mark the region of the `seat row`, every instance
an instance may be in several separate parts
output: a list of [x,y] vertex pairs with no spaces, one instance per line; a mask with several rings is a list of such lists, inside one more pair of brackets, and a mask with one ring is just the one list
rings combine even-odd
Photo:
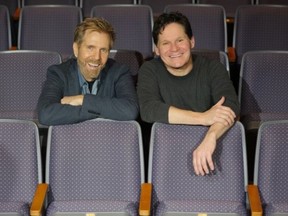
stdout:
[[[46,161],[46,180],[42,176],[42,162],[40,152],[40,145],[37,125],[30,121],[1,119],[0,124],[1,169],[0,184],[0,214],[19,215],[77,215],[81,216],[110,215],[216,215],[245,215],[249,214],[256,215],[288,214],[287,164],[288,121],[273,121],[264,123],[260,126],[257,145],[254,183],[248,184],[247,177],[246,146],[244,128],[239,121],[218,141],[217,147],[213,155],[213,161],[216,167],[213,173],[203,176],[196,176],[193,171],[192,160],[192,152],[202,139],[208,128],[203,126],[171,125],[160,123],[153,124],[150,142],[148,181],[145,182],[143,151],[140,126],[136,121],[114,121],[101,119],[88,121],[71,125],[49,126]],[[246,201],[247,195],[249,199],[249,205]],[[47,203],[43,202],[47,197]]]
[[[240,74],[239,91],[238,95],[241,106],[241,112],[240,116],[245,128],[253,130],[259,128],[259,123],[268,120],[288,119],[288,101],[285,93],[288,81],[287,69],[288,67],[288,51],[252,51],[245,54],[242,61]],[[4,51],[0,52],[0,90],[0,95],[1,99],[0,106],[0,118],[28,119],[37,122],[37,112],[36,108],[39,95],[46,77],[47,68],[51,65],[58,64],[62,62],[60,55],[54,52],[40,51],[16,50],[18,51]],[[138,70],[144,60],[140,52],[125,50],[112,50],[109,56],[119,62],[129,66],[136,85],[137,83],[137,76]],[[226,54],[222,52],[202,50],[191,50],[195,54],[204,56],[222,62],[229,70],[228,58]]]
[[[288,6],[262,5],[256,5],[242,6],[238,8],[235,18],[232,47],[227,47],[227,32],[226,13],[223,7],[218,5],[190,4],[178,4],[174,5],[167,5],[164,11],[179,11],[186,15],[191,23],[196,42],[195,49],[205,49],[222,51],[227,53],[230,61],[241,65],[242,55],[248,51],[265,50],[288,50],[288,43],[286,39],[288,36]],[[62,56],[67,57],[72,54],[73,37],[75,26],[83,20],[82,12],[80,8],[75,6],[52,6],[48,7],[40,6],[26,6],[21,9],[19,24],[17,49],[22,50],[46,50],[59,52]],[[152,37],[153,13],[150,7],[146,5],[99,5],[90,9],[90,16],[98,16],[106,18],[114,27],[117,34],[117,38],[113,49],[127,49],[136,50],[144,55],[144,59],[149,59],[153,57],[154,52]],[[7,16],[5,20],[5,7],[1,6],[0,9],[1,22],[5,21],[3,31],[1,31],[0,50],[8,50],[11,46],[11,35]]]
[[71,5],[80,6],[83,10],[84,14],[89,15],[89,9],[96,5],[111,4],[138,4],[149,5],[153,10],[157,14],[161,13],[167,4],[190,4],[188,3],[197,4],[214,4],[223,6],[227,12],[228,17],[234,17],[235,12],[237,7],[241,5],[266,4],[270,4],[287,5],[287,0],[232,0],[234,1],[228,0],[195,0],[169,0],[169,2],[160,0],[156,1],[152,0],[96,0],[56,0],[58,1],[52,0],[43,0],[39,1],[31,0],[11,0],[9,1],[1,0],[0,4],[6,5],[9,8],[10,14],[13,14],[17,8],[32,5],[56,4],[59,5]]

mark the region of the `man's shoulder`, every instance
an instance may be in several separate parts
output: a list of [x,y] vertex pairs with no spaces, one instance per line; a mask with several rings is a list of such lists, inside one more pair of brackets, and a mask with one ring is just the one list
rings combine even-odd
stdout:
[[160,57],[156,57],[148,61],[145,61],[140,68],[140,70],[144,70],[143,71],[147,70],[153,72],[151,71],[156,71],[156,70],[158,71],[162,69],[165,69],[165,67]]

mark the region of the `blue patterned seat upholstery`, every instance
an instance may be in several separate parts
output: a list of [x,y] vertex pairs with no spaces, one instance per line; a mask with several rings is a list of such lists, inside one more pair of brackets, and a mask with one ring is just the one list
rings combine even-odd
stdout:
[[288,50],[288,27],[287,23],[288,17],[288,6],[282,5],[283,6],[269,5],[247,5],[238,7],[235,17],[234,31],[233,36],[233,47],[235,48],[237,60],[237,64],[241,65],[242,58],[245,53],[249,51],[261,51],[272,50]]
[[109,57],[120,63],[127,65],[130,69],[130,71],[135,83],[135,85],[137,84],[138,72],[141,65],[143,64],[144,60],[143,56],[140,52],[133,50],[110,50]]
[[36,5],[31,6],[26,6],[21,9],[20,17],[19,21],[18,50],[41,50],[57,52],[61,55],[63,59],[67,59],[69,57],[73,54],[73,48],[74,32],[76,27],[82,20],[82,12],[80,8],[76,6],[66,5]]
[[138,215],[141,182],[144,183],[144,175],[143,154],[140,128],[138,123],[133,121],[129,122],[121,122],[98,119],[72,125],[54,126],[50,126],[48,134],[47,165],[46,170],[47,182],[49,186],[47,216],[56,215],[86,215],[86,213],[92,213],[96,215]]
[[152,9],[154,17],[157,18],[162,12],[163,14],[166,5],[179,4],[190,4],[195,3],[195,0],[167,0],[163,1],[155,0],[138,0],[139,2],[139,4],[146,5],[150,6]]
[[26,216],[30,216],[30,205],[34,196],[34,193],[38,184],[42,182],[42,169],[40,151],[40,147],[38,129],[35,123],[29,121],[17,120],[8,120],[0,119],[0,168],[1,172],[0,177],[0,215],[8,215],[14,216],[19,215]]
[[239,6],[246,5],[251,5],[255,2],[252,0],[198,0],[198,3],[201,4],[205,4],[220,5],[224,7],[226,14],[227,17],[230,18],[234,18],[235,16],[236,11]]
[[288,78],[287,74],[288,62],[288,51],[250,51],[243,56],[243,60],[241,66],[239,88],[239,99],[241,106],[241,120],[247,130],[258,129],[260,122],[266,121],[286,119],[288,120],[288,100],[285,92],[287,88]]
[[268,121],[262,124],[259,129],[258,134],[257,145],[255,159],[254,186],[257,185],[260,193],[261,202],[263,207],[263,211],[264,215],[268,216],[277,215],[288,215],[288,183],[287,181],[288,165],[287,157],[288,153],[288,120],[280,120],[278,121]]
[[152,11],[150,7],[146,5],[137,5],[129,4],[131,5],[123,4],[113,4],[109,5],[100,5],[94,6],[91,10],[91,17],[102,17],[111,23],[114,28],[117,35],[117,39],[113,45],[113,49],[135,50],[139,52],[143,55],[144,59],[148,59],[153,57],[152,29],[153,22],[153,18]]
[[51,64],[58,64],[61,62],[61,58],[59,54],[54,52],[38,51],[22,51],[4,51],[0,52],[0,84],[1,88],[0,95],[1,99],[0,108],[0,118],[13,119],[20,119],[31,120],[38,122],[37,110],[36,110],[38,98],[41,92],[43,83],[45,81],[47,69]]
[[228,214],[233,215],[246,215],[245,185],[247,185],[247,177],[246,154],[244,128],[239,121],[218,141],[213,157],[216,168],[215,173],[203,176],[195,176],[192,161],[192,152],[200,143],[209,127],[199,126],[174,125],[155,123],[152,128],[152,132],[150,146],[148,182],[153,184],[153,211],[154,215],[196,215],[200,213],[222,215]]
[[220,51],[227,52],[227,38],[226,15],[225,11],[222,6],[218,5],[191,4],[176,4],[172,5],[167,5],[165,8],[165,12],[179,11],[187,17],[190,22],[195,40],[195,49],[203,49]]
[[22,7],[30,5],[71,5],[78,6],[78,0],[21,0],[22,4]]
[[256,4],[266,4],[281,5],[288,5],[288,4],[287,0],[256,0],[255,3]]
[[137,0],[80,0],[80,8],[81,6],[83,13],[83,18],[90,17],[91,9],[92,8],[97,5],[115,4],[137,4]]
[[9,11],[7,7],[3,5],[0,5],[0,24],[1,28],[0,35],[0,51],[8,50],[10,49],[12,44],[11,39],[11,28],[10,19],[10,15]]

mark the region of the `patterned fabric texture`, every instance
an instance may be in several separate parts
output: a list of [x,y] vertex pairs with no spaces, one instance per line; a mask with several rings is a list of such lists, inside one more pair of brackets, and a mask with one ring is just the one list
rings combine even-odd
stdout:
[[131,71],[131,75],[134,77],[136,77],[138,73],[138,71],[140,67],[144,61],[143,55],[139,52],[132,50],[111,50],[109,54],[109,57],[120,63],[127,65],[128,65]]
[[204,176],[195,176],[192,163],[192,152],[199,144],[207,131],[208,127],[198,126],[172,125],[156,123],[153,127],[152,132],[151,154],[153,151],[153,158],[150,154],[149,180],[153,185],[153,197],[154,215],[162,215],[166,212],[173,211],[190,212],[201,211],[199,212],[237,213],[241,215],[246,215],[245,192],[244,188],[247,183],[247,168],[243,161],[247,156],[242,154],[245,150],[244,130],[241,123],[237,122],[218,142],[213,158],[216,169],[215,173]]
[[1,28],[0,35],[0,51],[7,50],[10,48],[11,44],[11,40],[10,19],[10,15],[7,7],[3,5],[2,6],[0,2],[0,24]]
[[173,213],[171,212],[184,213],[209,213],[214,212],[221,214],[219,213],[228,214],[235,213],[241,215],[246,215],[247,211],[241,202],[221,201],[209,201],[203,200],[205,201],[191,200],[182,200],[172,201],[168,200],[166,201],[157,203],[156,206],[156,210],[153,215],[165,215],[165,213]]
[[255,168],[258,171],[255,177],[255,184],[259,183],[258,184],[260,192],[261,200],[263,204],[266,215],[270,215],[273,213],[279,213],[284,212],[288,215],[288,189],[287,185],[288,167],[288,161],[286,160],[288,153],[288,123],[287,119],[282,121],[276,121],[266,122],[261,125],[259,129],[258,136],[257,144],[256,161],[257,164]]
[[135,4],[136,2],[136,0],[80,0],[80,6],[82,9],[83,13],[83,17],[90,17],[91,11],[92,8],[97,5],[112,4]]
[[236,12],[235,19],[235,23],[233,43],[233,47],[235,47],[237,55],[237,63],[241,65],[242,57],[246,52],[254,50],[288,50],[288,28],[287,24],[288,16],[288,6],[262,5],[250,5],[246,6],[240,6]]
[[49,161],[46,170],[49,170],[47,177],[50,187],[48,212],[47,216],[56,211],[107,211],[116,211],[121,212],[125,211],[133,212],[137,209],[140,192],[140,186],[144,179],[144,171],[142,159],[142,143],[140,143],[141,134],[139,124],[133,121],[127,122],[98,120],[94,121],[88,121],[74,125],[54,126],[49,128],[48,149]]
[[13,15],[18,7],[20,7],[20,1],[16,0],[8,0],[10,1],[4,0],[0,0],[0,5],[3,5],[7,7],[10,15],[11,16]]
[[38,130],[35,124],[31,122],[12,120],[0,120],[0,168],[1,172],[0,179],[0,214],[3,212],[14,212],[21,213],[21,215],[29,215],[29,206],[32,200],[38,182],[43,180],[37,174],[41,175],[41,165],[39,161],[40,157],[40,151]]
[[147,0],[140,0],[142,1],[138,1],[143,5],[149,5],[152,9],[153,13],[155,17],[159,16],[164,10],[166,5],[183,4],[189,4],[194,2],[194,0],[167,0],[163,1]]
[[252,51],[245,54],[243,58],[243,62],[241,66],[239,93],[239,98],[241,105],[241,122],[243,119],[244,127],[251,121],[264,121],[273,120],[288,119],[288,113],[287,109],[288,105],[288,101],[285,93],[288,80],[287,72],[288,66],[288,51]]
[[253,4],[254,1],[248,0],[228,0],[230,1],[224,0],[198,0],[197,2],[200,4],[213,4],[222,5],[225,9],[225,10],[227,17],[235,17],[235,14],[238,7],[244,5],[249,5]]
[[36,0],[22,0],[22,6],[35,5],[72,5],[77,6],[77,1],[75,0],[40,0],[42,1]]
[[30,216],[30,207],[29,203],[25,202],[4,202],[0,201],[0,215],[5,214],[9,215],[10,216],[18,215],[25,216]]
[[57,215],[58,212],[62,213],[65,212],[81,212],[85,213],[90,212],[96,213],[96,214],[100,212],[117,212],[126,213],[129,215],[138,215],[138,209],[139,207],[138,203],[128,202],[123,201],[103,200],[92,200],[94,201],[88,200],[81,200],[79,201],[55,201],[50,204],[47,212],[47,216],[52,215]]
[[33,120],[38,119],[37,112],[36,113],[37,102],[44,82],[46,77],[46,72],[48,67],[53,64],[58,64],[62,61],[58,53],[42,51],[5,51],[0,53],[0,78],[0,96],[1,100],[0,107],[0,118],[26,119]]
[[75,6],[66,5],[50,6],[27,6],[22,8],[19,23],[19,32],[18,49],[27,50],[42,50],[53,51],[57,52],[61,54],[63,58],[66,58],[72,54],[73,54],[73,47],[72,49],[74,31],[77,24],[82,21],[82,12],[80,8]]
[[220,51],[227,52],[227,45],[226,22],[225,24],[226,16],[225,11],[223,7],[218,5],[213,5],[189,4],[184,4],[182,5],[176,4],[174,5],[170,5],[166,6],[165,11],[168,12],[174,11],[178,11],[184,14],[189,20],[191,24],[194,36],[196,41],[195,46],[196,49],[202,49],[215,50]]
[[[141,53],[145,59],[153,57],[152,29],[153,16],[151,8],[146,5],[123,5],[119,7],[119,5],[97,5],[91,9],[91,17],[102,17],[108,20],[112,25],[117,33],[117,38],[113,46],[114,49],[122,49],[135,50]],[[126,15],[129,14],[129,16]]]
[[192,54],[200,55],[209,59],[218,61],[222,63],[226,68],[229,73],[229,77],[230,75],[230,67],[229,63],[228,56],[225,52],[221,51],[214,50],[198,49],[193,49],[191,50]]

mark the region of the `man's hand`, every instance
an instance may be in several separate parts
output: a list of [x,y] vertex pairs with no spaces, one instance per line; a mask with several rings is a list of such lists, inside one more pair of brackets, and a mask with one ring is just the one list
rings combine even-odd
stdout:
[[216,147],[216,139],[217,141],[216,135],[213,134],[208,132],[205,137],[204,139],[198,147],[194,150],[193,155],[193,165],[196,175],[202,175],[209,174],[209,172],[214,170],[215,169],[214,164],[212,158],[213,153]]
[[83,103],[84,96],[82,95],[78,95],[74,96],[66,96],[61,99],[61,104],[66,104],[74,106],[81,106]]
[[230,126],[234,123],[236,116],[232,109],[229,107],[223,106],[225,99],[223,96],[212,108],[207,111],[203,113],[204,121],[204,125],[208,126],[212,125],[217,122],[220,123],[221,123],[226,126]]

